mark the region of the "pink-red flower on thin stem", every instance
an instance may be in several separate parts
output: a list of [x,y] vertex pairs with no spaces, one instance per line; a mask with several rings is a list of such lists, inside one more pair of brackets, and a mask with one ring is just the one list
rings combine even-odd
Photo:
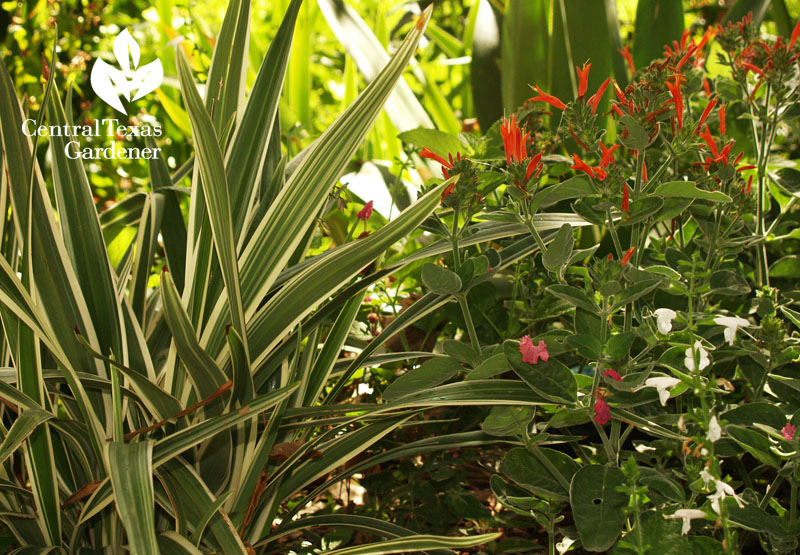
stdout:
[[610,408],[606,401],[602,397],[598,397],[594,405],[594,412],[595,414],[594,419],[596,423],[602,426],[609,422],[611,419],[611,415]]
[[366,225],[366,221],[371,217],[373,210],[374,201],[370,199],[364,206],[356,215],[357,219],[362,220]]
[[602,373],[603,378],[604,377],[608,377],[618,382],[622,382],[623,381],[621,375],[613,369],[610,368],[606,370]]
[[781,433],[784,438],[789,441],[793,440],[796,431],[796,427],[790,423],[786,423],[784,427],[782,428]]

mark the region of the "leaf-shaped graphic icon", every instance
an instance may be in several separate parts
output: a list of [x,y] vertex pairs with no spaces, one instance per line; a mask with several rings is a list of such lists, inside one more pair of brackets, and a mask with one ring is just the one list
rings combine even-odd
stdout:
[[119,98],[121,92],[127,99],[131,98],[128,86],[128,82],[123,72],[110,65],[101,59],[97,59],[92,69],[90,80],[92,88],[101,99],[116,110],[126,115],[127,113]]
[[115,56],[119,64],[126,76],[138,67],[140,56],[140,49],[137,43],[126,28],[115,38],[113,49]]
[[155,90],[161,83],[163,79],[163,68],[160,60],[156,59],[155,61],[145,65],[138,69],[133,76],[129,84],[129,91],[136,91],[133,101],[137,100]]
[[161,83],[163,79],[163,68],[161,63],[158,59],[138,69],[140,54],[140,47],[126,28],[115,37],[113,52],[122,70],[117,69],[100,59],[96,61],[92,69],[91,78],[91,86],[100,98],[119,112],[127,114],[125,108],[120,100],[120,95],[124,96],[127,101],[131,102],[131,94],[135,91],[134,101],[154,91]]

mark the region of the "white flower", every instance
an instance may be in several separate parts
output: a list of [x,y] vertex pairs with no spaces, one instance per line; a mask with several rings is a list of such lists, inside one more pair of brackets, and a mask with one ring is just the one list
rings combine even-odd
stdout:
[[739,507],[743,508],[744,504],[741,498],[737,495],[732,487],[728,484],[719,480],[714,480],[716,488],[716,492],[707,496],[711,502],[712,508],[716,514],[720,514],[720,501],[725,499],[729,495],[735,499]]
[[733,346],[736,332],[739,327],[748,327],[752,324],[747,320],[739,317],[729,317],[719,316],[714,318],[714,322],[717,324],[725,327],[724,333],[724,337],[730,346]]
[[682,519],[682,529],[681,533],[684,535],[688,534],[690,527],[690,521],[693,519],[705,518],[706,516],[705,511],[694,509],[680,509],[671,515],[665,515],[665,518],[672,519]]
[[657,390],[661,404],[665,405],[670,396],[670,390],[678,384],[681,380],[671,377],[657,377],[653,378],[648,378],[642,387],[655,387]]
[[676,318],[677,314],[674,310],[666,308],[659,308],[652,312],[657,317],[657,323],[658,331],[662,334],[668,334],[672,329],[672,321]]
[[706,438],[713,443],[720,439],[722,430],[715,415],[711,417],[713,418],[710,419],[708,432]]
[[695,366],[694,352],[697,352],[699,357],[699,370],[703,370],[705,368],[710,364],[708,353],[703,347],[701,341],[696,340],[694,346],[686,349],[685,354],[685,366],[690,371],[698,370]]
[[714,480],[714,477],[705,469],[701,471],[700,476],[703,480],[706,486],[707,486],[709,482]]

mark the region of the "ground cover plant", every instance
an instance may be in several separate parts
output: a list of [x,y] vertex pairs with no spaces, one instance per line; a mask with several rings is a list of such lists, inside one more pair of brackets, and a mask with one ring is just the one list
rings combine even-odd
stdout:
[[[616,23],[589,30],[592,11],[579,23],[604,41],[595,59],[575,59],[569,46],[542,66],[520,57],[532,5],[508,1],[501,12],[527,19],[503,28],[501,103],[490,103],[461,65],[442,94],[442,73],[430,60],[469,53],[482,1],[465,8],[462,34],[456,8],[381,12],[396,22],[390,52],[387,28],[370,29],[358,13],[333,0],[319,0],[320,12],[351,53],[342,113],[324,128],[312,118],[302,70],[311,12],[302,0],[283,1],[272,41],[247,49],[255,11],[247,0],[230,1],[215,40],[179,41],[163,64],[176,86],[159,90],[155,113],[140,107],[132,124],[167,118],[166,135],[118,142],[165,149],[169,157],[129,166],[140,190],[105,184],[110,162],[94,165],[66,156],[66,136],[26,136],[24,121],[58,127],[97,117],[104,108],[80,99],[80,66],[59,64],[58,36],[38,61],[42,77],[26,78],[30,59],[16,58],[0,70],[1,203],[0,318],[3,333],[0,390],[0,533],[14,552],[251,553],[309,554],[599,552],[628,553],[791,553],[797,551],[800,472],[800,346],[797,132],[800,30],[775,17],[775,29],[760,26],[766,8],[687,29],[654,53],[642,37],[615,52]],[[384,162],[377,185],[392,189],[387,207],[342,177],[379,158]],[[568,30],[581,10],[569,2],[548,7]],[[563,36],[553,27],[545,42],[555,50]],[[420,49],[424,67],[405,70]],[[356,68],[370,81],[359,95]],[[164,3],[158,13],[165,23],[172,8]],[[356,55],[369,46],[376,58]]]

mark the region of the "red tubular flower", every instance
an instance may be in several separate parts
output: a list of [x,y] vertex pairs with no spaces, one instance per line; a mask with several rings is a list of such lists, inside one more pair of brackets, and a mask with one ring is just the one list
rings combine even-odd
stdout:
[[681,80],[676,76],[675,82],[673,83],[666,81],[666,85],[672,97],[671,102],[675,105],[676,115],[679,130],[682,130],[683,120],[683,102],[681,90]]
[[435,153],[431,150],[425,146],[420,152],[420,156],[424,158],[432,159],[436,161],[442,165],[448,168],[452,168],[452,164],[442,157]]
[[719,108],[718,112],[720,123],[720,134],[725,136],[726,132],[726,120],[725,113],[726,105],[722,104]]
[[616,381],[621,382],[623,381],[621,375],[617,372],[615,370],[608,368],[610,369],[605,370],[602,374],[603,377],[608,377]]
[[716,33],[713,27],[708,27],[705,32],[701,40],[697,45],[696,50],[695,48],[695,53],[699,54],[700,51],[705,47],[708,42]]
[[617,97],[620,103],[626,104],[627,103],[627,99],[625,95],[623,90],[620,87],[616,81],[614,83],[614,90]]
[[629,190],[626,182],[623,185],[623,198],[621,208],[621,210],[630,213],[629,204]]
[[510,166],[512,158],[516,163],[522,163],[527,156],[526,146],[530,135],[530,131],[523,136],[522,131],[516,121],[516,113],[509,122],[504,116],[501,126],[501,134],[503,139],[507,162]]
[[607,78],[600,86],[595,94],[587,100],[587,105],[592,106],[592,113],[595,113],[604,93],[610,82],[610,78]]
[[576,69],[579,79],[578,98],[583,98],[587,91],[588,85],[588,81],[589,71],[591,67],[591,63],[584,63],[583,68],[578,68],[576,65]]
[[621,264],[623,268],[624,268],[629,261],[633,254],[636,248],[635,245],[634,247],[630,247],[621,260]]
[[676,69],[681,69],[681,68],[692,55],[695,51],[696,48],[694,44],[691,44],[687,50],[686,54],[680,59],[676,66]]
[[717,99],[713,99],[709,101],[706,107],[702,113],[694,132],[696,134],[698,134],[709,115],[717,103]]
[[566,106],[563,102],[554,96],[544,93],[538,86],[535,86],[535,91],[539,93],[538,96],[533,97],[527,100],[534,102],[538,101],[545,102],[558,109],[564,110]]
[[610,147],[606,147],[601,141],[600,145],[602,153],[602,157],[600,165],[602,168],[606,168],[610,163],[615,163],[613,153],[616,149],[620,147],[620,144],[615,144]]
[[570,168],[573,169],[583,171],[595,179],[597,177],[595,173],[592,168],[588,165],[580,158],[578,154],[573,153],[572,155],[574,163]]
[[722,161],[725,166],[728,166],[729,162],[729,157],[731,149],[735,141],[732,139],[723,147],[719,154],[719,156],[715,157],[714,162]]
[[369,200],[365,205],[356,215],[357,219],[359,219],[366,223],[366,221],[370,218],[373,211],[373,204],[374,204],[373,200]]
[[703,133],[700,135],[706,143],[708,147],[712,154],[712,158],[717,158],[719,155],[718,147],[714,139],[711,135],[708,125],[706,125]]
[[788,50],[792,50],[797,41],[800,36],[800,21],[798,21],[798,22],[794,28],[792,33],[790,42],[788,46]]
[[[526,172],[525,180],[527,181],[529,179],[540,162],[542,157],[542,153],[539,153],[533,157],[530,161],[527,167]],[[541,170],[541,166],[536,173],[537,177]]]
[[597,166],[592,169],[595,173],[595,174],[600,181],[604,181],[606,179],[607,175],[607,174],[603,168],[599,166]]
[[750,63],[746,62],[742,62],[741,65],[745,68],[758,74],[759,75],[763,75],[764,71],[760,68]]
[[594,412],[595,414],[594,419],[600,426],[604,425],[610,421],[611,419],[610,407],[607,403],[602,397],[598,397],[594,405]]
[[703,81],[703,85],[705,93],[707,98],[711,98],[711,93],[710,86],[708,81],[704,76]]
[[646,161],[643,161],[642,178],[643,182],[646,183],[648,182],[648,177],[647,170]]
[[625,59],[630,70],[632,74],[635,73],[635,67],[631,53],[627,44],[624,49],[618,49],[618,51]]

